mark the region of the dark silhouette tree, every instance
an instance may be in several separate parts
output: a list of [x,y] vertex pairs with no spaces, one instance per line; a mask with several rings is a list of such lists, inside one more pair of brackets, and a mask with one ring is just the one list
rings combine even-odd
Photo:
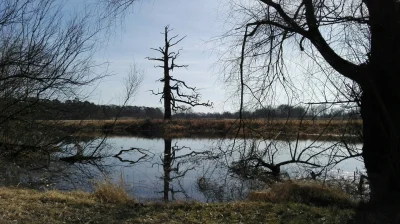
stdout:
[[[209,107],[213,105],[209,101],[205,103],[200,102],[201,95],[197,91],[196,87],[191,87],[187,85],[184,81],[177,79],[173,78],[170,73],[173,72],[174,68],[185,68],[189,65],[179,65],[174,61],[180,56],[180,49],[176,52],[169,49],[182,41],[186,36],[178,39],[178,35],[170,37],[168,35],[171,30],[167,25],[163,34],[164,36],[164,46],[157,48],[150,48],[162,54],[162,56],[158,58],[154,58],[148,57],[147,60],[159,61],[163,64],[155,66],[157,68],[162,68],[164,72],[164,77],[158,80],[164,84],[163,91],[155,92],[152,90],[153,95],[161,95],[161,100],[164,99],[164,119],[171,119],[172,111],[181,111],[187,109],[184,105],[188,105],[192,107],[197,106],[205,106]],[[185,90],[191,92],[186,94]]]
[[[298,54],[308,56],[317,68],[328,77],[328,82],[334,79],[341,80],[333,83],[337,91],[360,107],[363,124],[363,143],[362,154],[367,172],[371,191],[370,202],[375,204],[400,205],[400,145],[400,117],[397,113],[397,106],[400,101],[400,91],[398,87],[400,79],[398,72],[400,68],[400,4],[399,0],[376,1],[366,0],[334,1],[322,0],[318,1],[306,0],[291,1],[255,0],[249,4],[243,3],[238,9],[245,17],[240,23],[240,29],[233,30],[229,35],[237,34],[243,37],[237,46],[240,54],[236,61],[237,69],[241,71],[239,79],[243,105],[243,90],[253,93],[264,91],[270,87],[262,84],[277,82],[288,85],[290,76],[286,69],[288,62],[286,49],[294,49],[292,45],[297,45],[299,50]],[[245,79],[259,69],[258,83],[251,86]],[[344,103],[339,99],[337,103]]]

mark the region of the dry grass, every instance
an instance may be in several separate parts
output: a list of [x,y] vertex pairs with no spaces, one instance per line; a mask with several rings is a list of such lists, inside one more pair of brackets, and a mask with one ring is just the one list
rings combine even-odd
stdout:
[[95,192],[93,193],[94,197],[98,199],[103,202],[109,203],[120,204],[124,204],[130,202],[134,202],[135,200],[127,193],[125,189],[125,185],[126,185],[121,175],[118,183],[114,183],[108,178],[101,182],[96,182],[95,185]]
[[[62,223],[57,220],[64,219],[66,222],[79,219],[77,218],[86,212],[84,208],[95,206],[98,203],[93,196],[87,193],[79,192],[66,192],[52,191],[41,193],[33,190],[21,189],[0,188],[0,223]],[[75,211],[74,207],[82,208],[81,211]]]
[[354,215],[354,210],[331,207],[316,207],[291,203],[285,205],[260,202],[210,203],[192,203],[178,202],[165,204],[159,203],[151,203],[143,205],[136,203],[117,204],[101,202],[92,194],[81,192],[60,192],[56,191],[40,192],[34,190],[20,189],[0,188],[0,223],[105,223],[211,223],[308,223],[351,223]]
[[232,119],[217,120],[209,119],[189,119],[165,121],[160,119],[127,119],[123,120],[119,120],[113,125],[114,120],[88,120],[80,121],[68,120],[60,122],[54,125],[70,128],[79,129],[86,131],[111,131],[117,133],[123,132],[138,135],[161,137],[208,137],[212,136],[221,137],[239,137],[251,135],[257,137],[273,137],[279,135],[280,137],[289,136],[294,136],[298,134],[304,138],[317,137],[321,132],[324,137],[336,137],[345,133],[349,135],[356,134],[358,130],[362,127],[362,121],[334,120],[267,120],[259,119],[242,121],[245,127],[238,132],[239,123],[238,120]]
[[261,201],[277,203],[290,203],[288,202],[306,204],[318,206],[335,206],[347,208],[352,207],[356,204],[352,201],[350,196],[340,189],[332,187],[324,187],[321,183],[313,181],[285,181],[287,182],[280,183],[273,185],[270,189],[263,191],[256,192],[252,192],[249,196],[249,201]]

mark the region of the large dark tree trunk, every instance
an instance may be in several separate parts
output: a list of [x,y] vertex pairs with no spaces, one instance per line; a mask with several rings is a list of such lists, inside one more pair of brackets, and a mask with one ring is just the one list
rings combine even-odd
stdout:
[[[363,121],[364,142],[363,155],[369,179],[371,191],[371,202],[375,204],[394,204],[392,203],[400,204],[400,163],[399,146],[400,118],[398,111],[400,88],[391,89],[387,87],[382,86],[376,92],[369,90],[364,90],[361,109]],[[377,93],[379,98],[377,98]]]
[[368,6],[370,13],[371,45],[371,50],[370,59],[368,65],[368,72],[365,76],[365,80],[361,85],[363,92],[361,103],[361,110],[363,121],[363,131],[364,137],[363,156],[369,179],[371,191],[371,202],[376,205],[381,204],[400,205],[400,113],[400,39],[399,9],[400,4],[395,1],[368,1]]
[[[364,137],[363,156],[368,176],[370,191],[370,200],[366,211],[360,208],[357,214],[357,223],[400,223],[400,149],[399,144],[400,122],[399,110],[400,96],[400,87],[395,86],[400,82],[394,82],[390,83],[389,79],[381,78],[386,76],[382,72],[378,79],[380,81],[373,84],[374,88],[364,88],[362,98],[361,110],[363,121],[363,131]],[[395,71],[391,74],[394,75]]]

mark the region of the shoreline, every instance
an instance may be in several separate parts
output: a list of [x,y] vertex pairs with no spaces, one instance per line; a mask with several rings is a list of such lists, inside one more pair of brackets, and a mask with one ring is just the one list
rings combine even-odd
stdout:
[[66,130],[73,131],[85,134],[92,133],[133,136],[149,138],[247,138],[270,139],[300,139],[327,140],[350,139],[357,139],[358,132],[362,127],[362,121],[358,120],[354,121],[342,120],[267,120],[244,120],[240,123],[238,120],[232,119],[219,120],[203,119],[190,119],[170,120],[166,121],[159,119],[122,119],[116,121],[114,125],[114,120],[66,120],[54,122],[52,121],[44,121]]

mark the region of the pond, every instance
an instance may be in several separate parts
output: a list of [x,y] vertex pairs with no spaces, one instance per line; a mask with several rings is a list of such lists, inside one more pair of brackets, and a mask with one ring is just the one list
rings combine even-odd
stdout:
[[[348,145],[343,145],[336,142],[303,140],[292,141],[274,140],[214,139],[152,139],[133,137],[116,136],[105,139],[99,138],[79,139],[62,145],[63,151],[50,155],[49,160],[43,159],[30,163],[21,164],[8,162],[3,162],[0,168],[0,183],[4,186],[22,186],[44,190],[54,189],[63,190],[76,190],[93,191],[96,183],[109,179],[117,183],[122,182],[128,192],[140,201],[177,200],[194,200],[207,202],[241,200],[246,199],[248,191],[265,188],[268,183],[267,179],[273,179],[270,165],[279,165],[278,170],[285,174],[285,178],[312,178],[312,174],[322,178],[329,178],[333,176],[352,176],[355,171],[363,170],[363,163],[357,157],[348,159],[336,164],[351,153]],[[86,159],[73,161],[65,158],[73,158],[78,154],[84,155]],[[353,153],[361,148],[361,144],[353,144]],[[300,164],[292,162],[300,160]],[[259,177],[265,177],[262,181]]]

